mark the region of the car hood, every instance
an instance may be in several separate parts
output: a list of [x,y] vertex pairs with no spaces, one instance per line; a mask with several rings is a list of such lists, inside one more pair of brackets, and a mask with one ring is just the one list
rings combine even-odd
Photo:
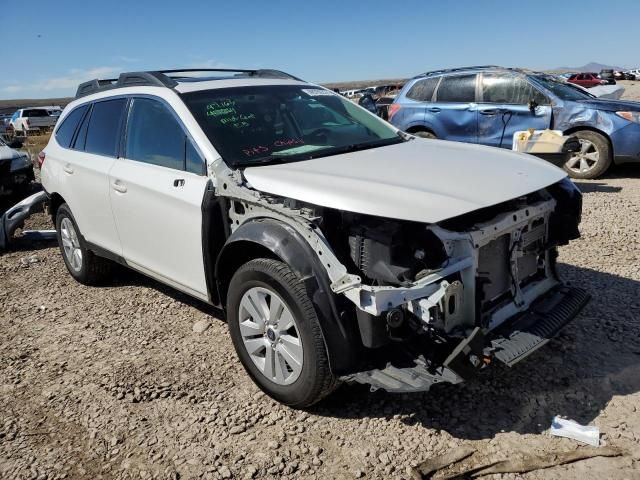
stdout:
[[25,155],[9,147],[4,145],[0,145],[0,161],[9,160],[23,156]]
[[591,99],[587,100],[581,100],[577,102],[581,105],[598,110],[613,111],[640,111],[640,102],[619,100],[601,99]]
[[400,144],[286,164],[245,168],[244,175],[250,185],[257,190],[326,207],[376,216],[430,223],[437,222],[525,195],[559,181],[566,176],[565,172],[544,161],[532,156],[496,148],[436,140],[416,139]]

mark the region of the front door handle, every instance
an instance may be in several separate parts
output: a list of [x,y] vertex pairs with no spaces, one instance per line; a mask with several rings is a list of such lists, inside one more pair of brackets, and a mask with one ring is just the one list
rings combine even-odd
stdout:
[[437,113],[441,111],[441,109],[437,107],[431,107],[427,109],[431,112],[436,113]]
[[67,164],[63,166],[63,171],[68,174],[73,174],[74,171],[73,170],[69,164]]
[[500,109],[487,109],[483,110],[479,110],[479,113],[483,115],[495,115],[500,113],[503,111]]
[[116,191],[120,193],[126,193],[127,191],[127,187],[119,183],[119,181],[115,180],[117,181],[112,182],[112,188]]

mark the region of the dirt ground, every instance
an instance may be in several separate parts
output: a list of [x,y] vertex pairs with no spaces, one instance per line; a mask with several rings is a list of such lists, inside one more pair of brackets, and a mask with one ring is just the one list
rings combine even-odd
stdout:
[[[551,343],[512,369],[495,366],[474,381],[455,386],[441,385],[424,394],[394,395],[347,384],[309,412],[291,410],[270,400],[251,383],[237,360],[225,326],[208,307],[138,274],[121,270],[106,287],[92,288],[75,283],[65,269],[58,248],[53,244],[23,245],[0,256],[0,478],[54,479],[59,478],[183,478],[410,479],[410,467],[428,458],[464,446],[476,447],[483,457],[492,459],[519,458],[524,453],[545,455],[578,449],[576,441],[549,436],[548,428],[555,414],[600,427],[602,444],[619,448],[623,455],[613,458],[595,458],[522,475],[508,474],[483,478],[578,479],[640,479],[640,170],[640,166],[616,168],[602,180],[578,182],[585,195],[581,238],[559,252],[563,278],[588,289],[594,297],[582,314]],[[48,218],[37,214],[28,226],[47,229]],[[200,321],[209,327],[199,334],[192,328]]]

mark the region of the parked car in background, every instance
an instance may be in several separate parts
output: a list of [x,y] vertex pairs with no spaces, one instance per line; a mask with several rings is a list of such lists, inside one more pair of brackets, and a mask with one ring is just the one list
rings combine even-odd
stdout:
[[615,75],[613,70],[611,69],[602,69],[599,75],[598,75],[600,79],[604,80],[607,84],[611,85],[615,85],[616,83]]
[[583,148],[570,158],[563,168],[574,178],[595,178],[603,174],[612,163],[640,162],[640,103],[635,102],[596,98],[580,87],[564,82],[550,75],[499,67],[471,67],[426,73],[409,80],[389,108],[389,121],[397,127],[417,136],[482,144],[496,147],[511,148],[513,135],[517,131],[532,128],[536,130],[551,129],[578,137]]
[[594,73],[582,73],[578,74],[571,75],[567,80],[567,82],[575,84],[585,88],[588,88],[600,85],[604,85],[608,83],[608,81],[600,78]]
[[14,130],[16,136],[24,137],[30,134],[39,134],[49,132],[55,125],[59,116],[51,115],[47,107],[32,107],[17,110],[12,116],[9,123]]
[[0,196],[27,190],[31,182],[35,180],[33,164],[28,154],[11,148],[0,137]]
[[42,184],[49,197],[62,257],[70,275],[81,283],[97,283],[117,261],[222,310],[240,362],[260,389],[279,401],[302,409],[333,391],[341,381],[357,382],[394,392],[427,391],[434,383],[464,381],[496,362],[512,366],[546,343],[580,312],[590,297],[584,289],[563,283],[556,268],[557,247],[579,237],[582,196],[563,171],[525,154],[453,143],[425,141],[404,133],[334,92],[274,70],[217,71],[208,77],[184,80],[185,72],[176,71],[123,73],[117,82],[94,80],[81,85],[40,157]]

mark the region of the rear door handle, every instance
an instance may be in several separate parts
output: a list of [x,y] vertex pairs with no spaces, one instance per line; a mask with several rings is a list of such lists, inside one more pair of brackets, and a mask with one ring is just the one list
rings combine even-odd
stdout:
[[116,191],[120,193],[126,193],[127,191],[127,187],[119,183],[119,181],[115,180],[117,181],[112,182],[112,188]]
[[482,110],[479,110],[479,113],[483,115],[495,115],[500,113],[503,111],[500,109],[486,109]]
[[173,186],[177,188],[182,187],[184,186],[185,182],[185,180],[183,179],[175,179],[173,182]]
[[63,171],[68,174],[73,174],[74,171],[73,170],[69,164],[63,166]]
[[437,113],[441,111],[441,109],[437,107],[432,107],[428,108],[428,111],[435,113]]

